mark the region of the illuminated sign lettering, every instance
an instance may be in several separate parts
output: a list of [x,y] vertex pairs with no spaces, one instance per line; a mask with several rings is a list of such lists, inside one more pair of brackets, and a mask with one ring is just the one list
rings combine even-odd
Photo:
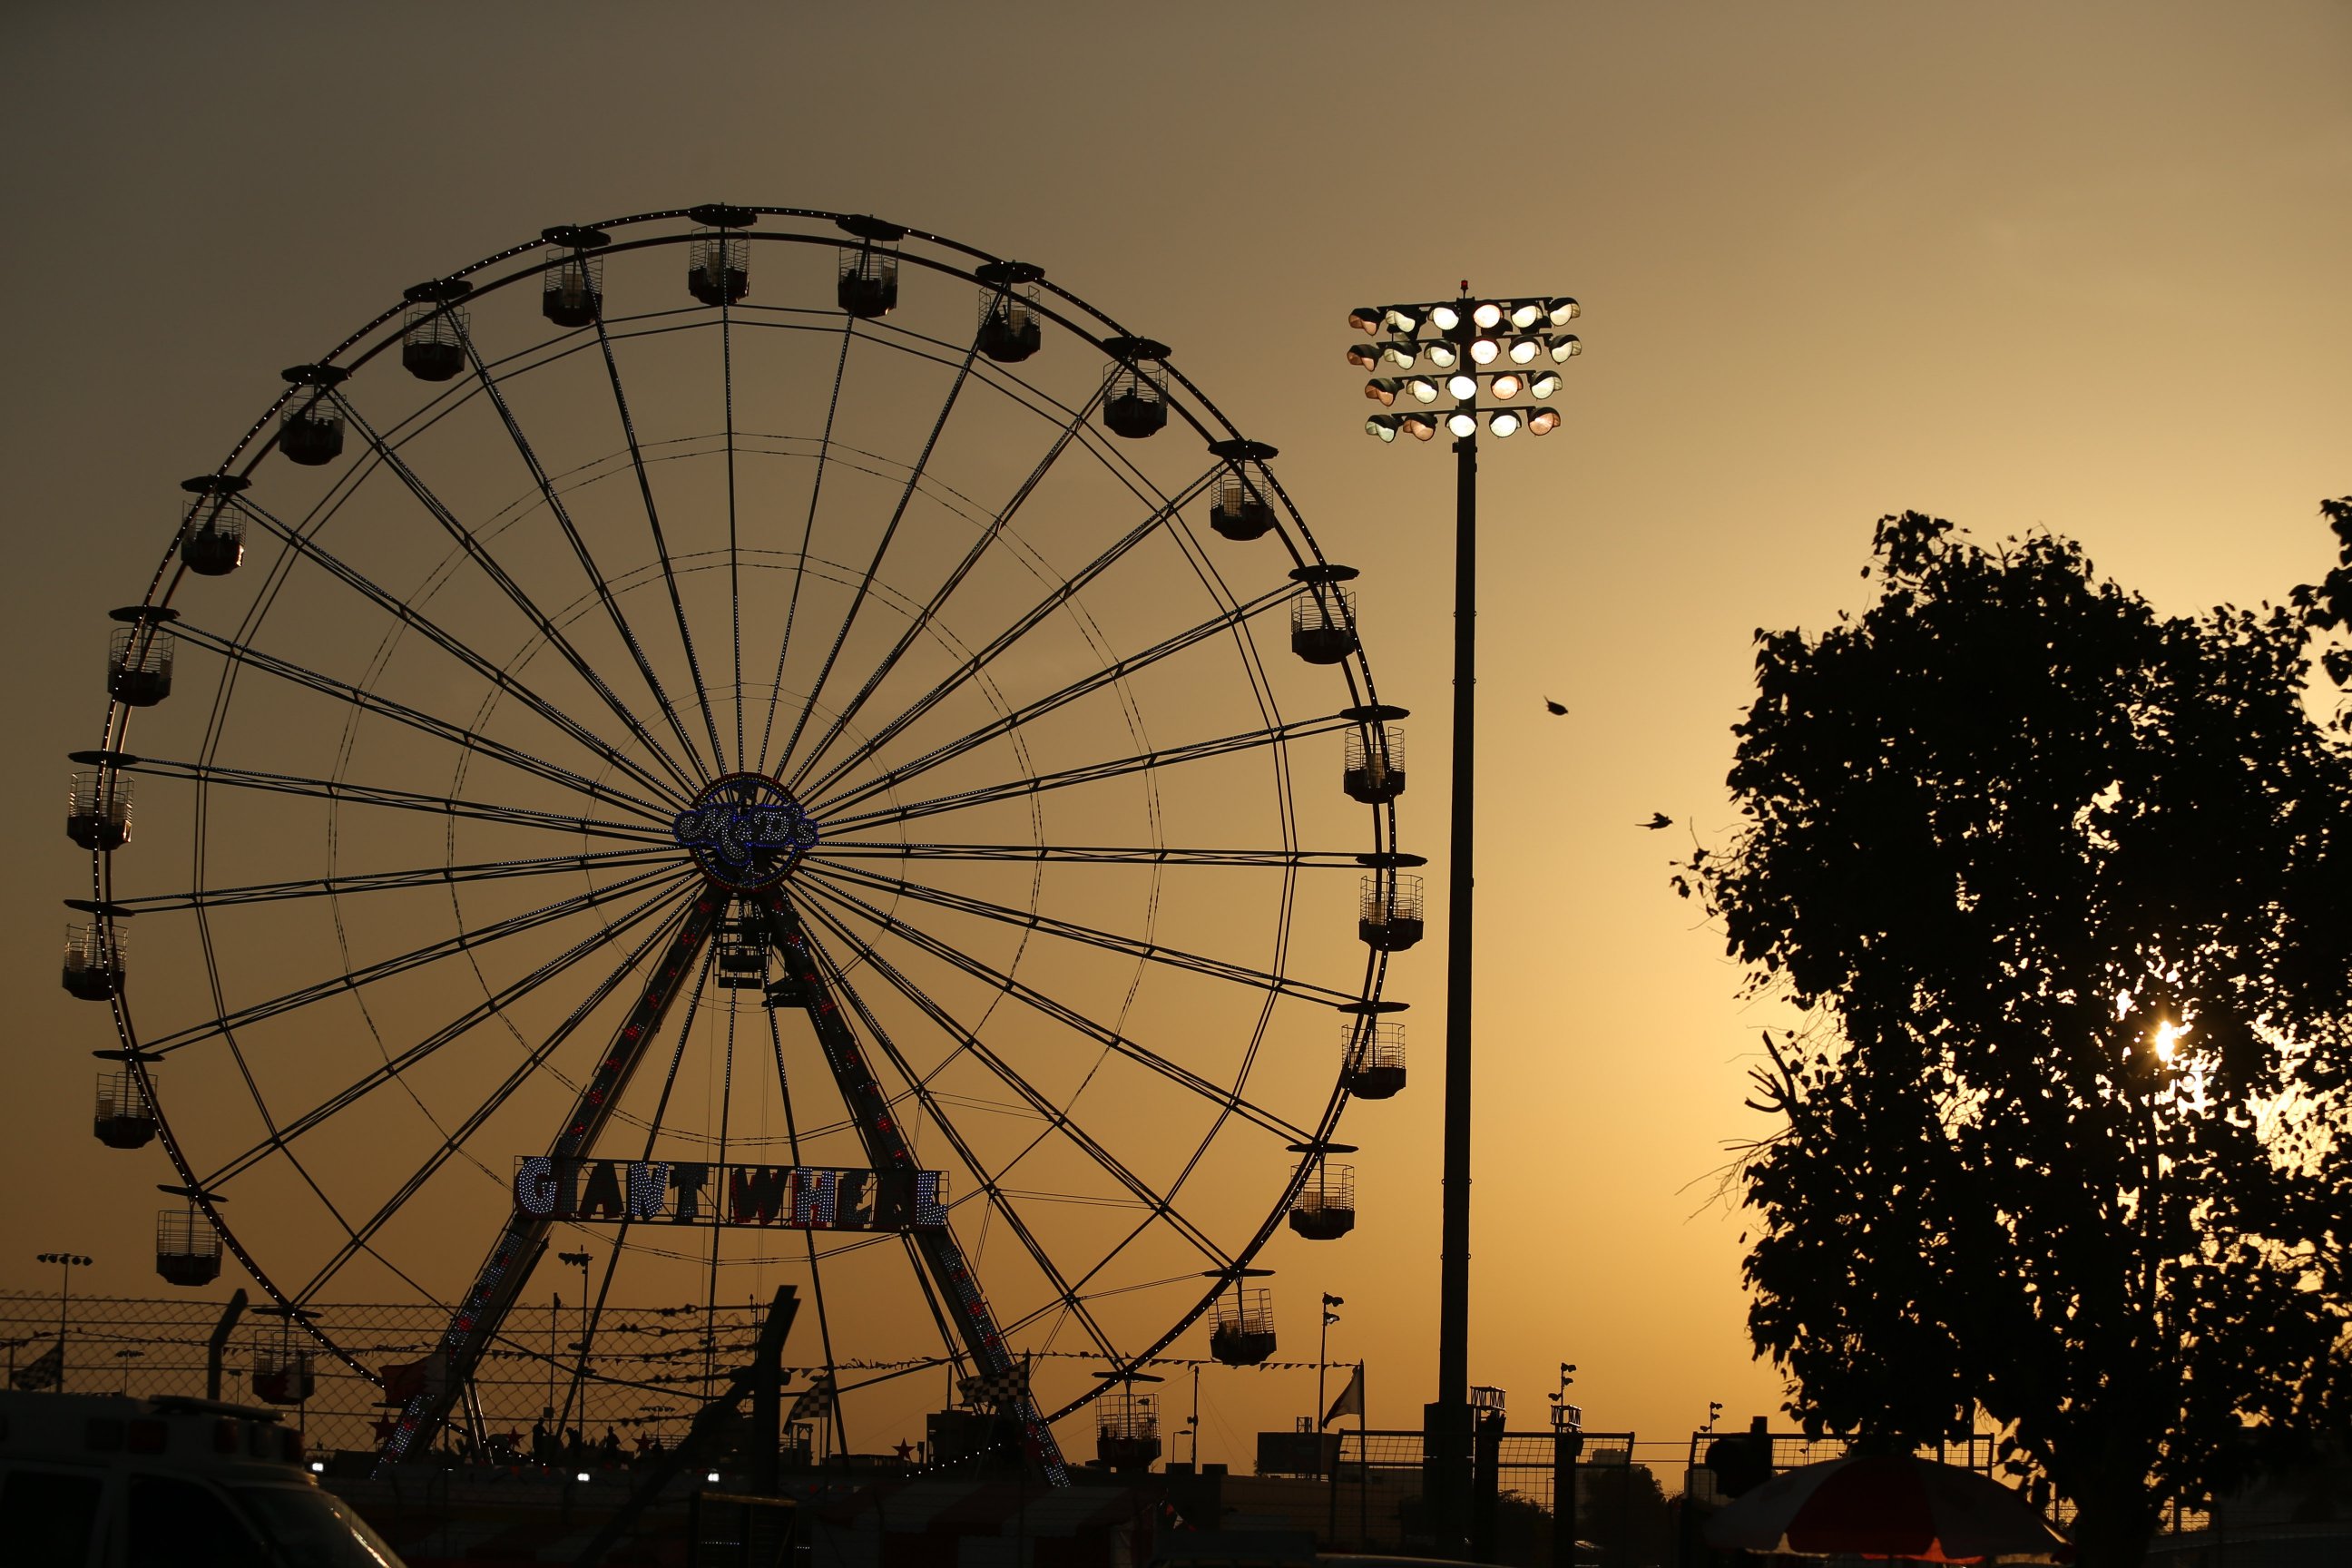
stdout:
[[761,774],[729,774],[709,784],[692,805],[674,817],[672,826],[676,840],[711,878],[732,889],[750,890],[768,884],[789,870],[819,840],[816,826],[781,785]]
[[515,1205],[522,1215],[539,1219],[715,1226],[906,1232],[946,1227],[946,1173],[934,1171],[890,1173],[811,1167],[647,1162],[530,1156],[518,1158],[513,1185]]

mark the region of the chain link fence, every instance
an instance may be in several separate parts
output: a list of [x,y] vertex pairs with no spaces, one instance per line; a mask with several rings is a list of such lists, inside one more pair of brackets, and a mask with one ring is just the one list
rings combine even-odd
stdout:
[[[1393,1554],[1427,1553],[1431,1545],[1423,1508],[1423,1434],[1418,1431],[1374,1430],[1332,1434],[1324,1440],[1337,1447],[1336,1466],[1318,1478],[1275,1473],[1227,1478],[1223,1489],[1226,1528],[1244,1523],[1311,1531],[1325,1549]],[[1575,1465],[1575,1562],[1582,1568],[1667,1568],[1675,1560],[1675,1531],[1664,1494],[1647,1465],[1635,1462],[1633,1434],[1588,1434]],[[1553,1563],[1558,1519],[1553,1435],[1544,1431],[1503,1433],[1497,1449],[1495,1561],[1536,1568]],[[1302,1461],[1314,1451],[1311,1441],[1299,1450]]]
[[[510,1435],[527,1452],[531,1427],[551,1409],[550,1426],[578,1427],[592,1447],[610,1430],[625,1449],[675,1443],[707,1396],[751,1357],[765,1306],[608,1307],[598,1319],[583,1363],[583,1312],[577,1305],[515,1307],[476,1371],[473,1388],[488,1434]],[[68,1305],[62,1385],[72,1392],[201,1396],[206,1393],[208,1344],[226,1302],[186,1298],[76,1297]],[[281,1408],[312,1450],[373,1450],[378,1420],[388,1415],[377,1383],[356,1373],[281,1317],[249,1309],[234,1330],[223,1358],[223,1398]],[[446,1310],[428,1305],[348,1304],[315,1308],[316,1326],[372,1373],[432,1354],[447,1326]],[[12,1384],[59,1342],[59,1300],[54,1294],[0,1291],[0,1336]],[[787,1367],[788,1375],[824,1369]],[[462,1405],[452,1425],[463,1428]]]

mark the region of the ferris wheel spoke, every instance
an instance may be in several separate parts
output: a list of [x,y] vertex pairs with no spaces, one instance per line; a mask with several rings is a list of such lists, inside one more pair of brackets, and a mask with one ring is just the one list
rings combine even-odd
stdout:
[[1071,1303],[1088,1336],[1106,1355],[1116,1353],[1094,1315],[1075,1300],[1057,1264],[1040,1242],[997,1179],[931,1097],[922,1077],[914,1070],[856,991],[813,932],[809,937],[810,952],[825,973],[828,988],[847,1000],[867,1033],[905,1081],[913,1096],[945,1136],[1031,1258],[1064,1300]]
[[623,898],[647,886],[699,875],[696,868],[676,866],[655,869],[456,936],[444,938],[396,956],[369,964],[186,1027],[143,1045],[142,1048],[164,1055],[334,995],[354,990],[457,954],[477,951]]
[[1099,403],[1108,382],[1098,384],[1093,396],[1071,412],[1051,446],[1003,507],[991,518],[958,564],[954,567],[870,675],[855,698],[836,714],[827,731],[809,754],[807,766],[821,761],[881,684],[937,618],[949,600],[963,584],[1075,439]]
[[[810,883],[807,890],[874,927],[879,933],[899,938],[914,949],[996,989],[1084,1037],[1135,1062],[1200,1098],[1289,1142],[1306,1142],[1311,1134],[1236,1092],[1223,1088],[1044,993],[942,941],[897,913],[884,911],[835,886]],[[859,945],[870,951],[870,942]]]
[[593,838],[627,840],[650,845],[674,845],[670,833],[648,824],[571,816],[530,808],[500,805],[378,786],[189,762],[145,758],[121,752],[76,752],[72,759],[139,775],[187,781],[206,786],[219,786],[291,795],[331,801],[547,829]]
[[426,713],[359,687],[183,621],[174,623],[173,631],[182,638],[216,653],[231,662],[260,671],[341,701],[361,710],[397,721],[464,750],[483,755],[574,792],[665,822],[672,813],[663,805],[613,788],[461,725]]
[[[394,1054],[291,1121],[272,1127],[270,1133],[211,1171],[198,1184],[208,1190],[236,1179],[274,1152],[289,1151],[293,1141],[320,1127],[425,1061],[481,1024],[571,971],[588,956],[638,925],[676,897],[664,892],[644,901],[614,921],[517,981],[466,1008],[413,1045]],[[674,919],[665,922],[625,961],[618,973],[625,974],[667,931]]]
[[832,439],[842,395],[850,345],[857,338],[856,315],[845,315],[840,348],[817,455],[808,505],[803,517],[803,535],[798,553],[794,557],[793,578],[779,647],[760,752],[760,773],[770,772],[768,759],[777,711],[782,700],[782,681],[794,629],[802,587],[806,574],[814,521],[832,451]]
[[[867,799],[1095,692],[1114,686],[1129,677],[1246,624],[1251,618],[1287,603],[1294,591],[1286,587],[1238,604],[1137,654],[1117,661],[995,719],[904,764],[868,778],[825,802],[833,809]],[[803,799],[815,800],[844,779],[848,772],[875,753],[892,733],[887,727],[865,742],[816,784],[799,792]],[[942,700],[948,691],[944,686],[934,689]],[[926,708],[933,699],[926,698],[918,707]],[[914,710],[903,721],[912,722]]]
[[1102,847],[1022,844],[911,843],[897,841],[825,838],[809,854],[810,864],[845,859],[952,860],[1016,864],[1170,865],[1321,868],[1361,868],[1361,852],[1163,847],[1155,846]]
[[1355,721],[1336,715],[1292,721],[1171,748],[1138,753],[1034,776],[1019,778],[908,804],[847,816],[839,815],[843,805],[871,795],[874,786],[864,786],[843,800],[818,802],[812,812],[832,827],[852,829],[898,824],[932,816],[1253,750],[1357,727]]
[[[377,456],[468,557],[531,624],[558,656],[590,688],[680,788],[691,794],[699,784],[656,740],[639,717],[602,678],[577,647],[480,542],[346,398],[336,395],[336,405]],[[676,714],[665,708],[671,725],[677,729]]]
[[652,698],[690,763],[696,762],[693,744],[634,630],[556,489],[505,397],[498,378],[493,375],[460,317],[458,333],[478,379],[582,569]]
[[[820,908],[812,908],[812,917],[856,952],[897,991],[957,1044],[958,1049],[972,1056],[1045,1123],[1046,1135],[1057,1131],[1094,1163],[1152,1215],[1165,1218],[1172,1229],[1219,1268],[1233,1261],[1201,1227],[1182,1215],[1171,1194],[1161,1194],[1123,1163],[1116,1155],[905,973],[857,938],[837,915]],[[966,1156],[971,1168],[994,1196],[999,1184],[973,1157]],[[931,1115],[945,1127],[950,1125],[927,1089],[919,1089]]]
[[683,917],[684,909],[673,907],[672,920],[658,923],[649,936],[593,989],[587,997],[486,1096],[453,1131],[447,1131],[429,1156],[337,1250],[297,1295],[308,1300],[325,1286],[352,1258],[370,1247],[375,1235],[467,1144],[482,1125],[543,1067],[548,1058],[574,1035],[594,1008],[600,1006],[669,932],[671,925]]
[[488,659],[406,602],[380,586],[303,533],[241,494],[229,498],[236,506],[303,557],[513,698],[577,743],[657,794],[669,792],[670,782],[650,771]]
[[[891,740],[982,673],[990,665],[1181,512],[1181,509],[1206,489],[1218,470],[1213,469],[1193,481],[1024,612],[1013,623],[813,782],[805,776],[816,759],[812,756],[789,784],[794,793],[806,798],[818,796]],[[1227,611],[1212,630],[1234,624],[1234,612]],[[1285,589],[1270,597],[1286,601],[1292,590]],[[1151,655],[1137,656],[1148,664]]]
[[[785,1120],[788,1154],[795,1167],[803,1163],[796,1104],[783,1055],[779,1009],[764,1007],[779,1096]],[[814,1229],[803,1229],[803,1237],[820,1337],[820,1344],[828,1377],[839,1387],[838,1372],[830,1329],[830,1319],[824,1288],[820,1258]],[[928,1288],[928,1277],[917,1258],[909,1257],[917,1278]],[[838,1399],[834,1402],[838,1429]]]
[[1121,935],[899,878],[881,876],[844,867],[822,867],[814,860],[803,863],[803,876],[852,885],[877,894],[899,896],[1078,943],[1240,984],[1252,989],[1334,1006],[1358,1000],[1354,994],[1195,953],[1150,941]]
[[667,1068],[652,1115],[648,1121],[643,1158],[651,1160],[658,1133],[669,1106],[693,1027],[698,1017],[709,974],[715,963],[716,949],[706,946],[701,955],[694,983],[687,996],[671,1060]]
[[412,868],[399,871],[353,874],[117,900],[116,908],[123,913],[138,914],[429,887],[564,873],[677,864],[676,851],[646,849]]
[[[692,1028],[696,1021],[715,960],[715,950],[705,946],[694,983],[686,996],[676,1044],[652,1116],[648,1120],[641,1159],[652,1161]],[[617,1226],[593,1306],[591,1310],[563,1416],[556,1423],[559,1430],[570,1424],[570,1404],[586,1377],[589,1352],[607,1303],[611,1286],[635,1219],[625,1213]]]
[[[723,754],[719,736],[677,582],[630,406],[624,387],[603,311],[597,311],[594,327],[651,536],[673,612],[688,672],[709,740],[713,772],[718,770]],[[690,744],[687,745],[688,758],[700,767]]]
[[[941,435],[970,377],[972,364],[980,351],[980,339],[975,336],[954,376],[915,464],[911,467],[889,520],[882,529],[872,557],[853,595],[829,649],[779,756],[777,771],[780,775],[791,768],[793,756],[817,702],[828,683],[853,627],[929,466]],[[802,764],[802,775],[821,753],[821,748]]]
[[[794,1166],[803,1164],[796,1104],[784,1058],[778,1008],[763,1008],[769,1033],[777,1089],[785,1121],[788,1156]],[[826,1375],[838,1391],[840,1384],[814,1229],[805,1229],[802,1232]],[[845,1450],[845,1436],[840,1417],[840,1399],[832,1402],[835,1434]],[[919,1280],[929,1289],[928,1277],[919,1258],[910,1253],[910,1263]]]
[[[725,450],[729,587],[732,658],[732,686],[736,736],[735,753],[737,772],[744,768],[745,722],[742,648],[742,618],[736,437],[734,405],[733,329],[731,304],[722,292],[719,312]],[[716,1289],[716,1250],[714,1238],[712,1289]]]

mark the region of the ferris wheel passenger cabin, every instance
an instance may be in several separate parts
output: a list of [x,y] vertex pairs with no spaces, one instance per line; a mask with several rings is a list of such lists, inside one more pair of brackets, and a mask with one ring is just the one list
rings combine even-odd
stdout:
[[247,481],[237,476],[206,475],[183,481],[182,489],[191,496],[184,510],[179,548],[182,562],[190,572],[204,576],[223,576],[234,572],[244,560],[245,517],[228,499],[246,488]]
[[215,1281],[221,1271],[222,1247],[220,1237],[192,1202],[186,1208],[161,1210],[157,1217],[155,1247],[157,1274],[170,1284],[199,1289]]

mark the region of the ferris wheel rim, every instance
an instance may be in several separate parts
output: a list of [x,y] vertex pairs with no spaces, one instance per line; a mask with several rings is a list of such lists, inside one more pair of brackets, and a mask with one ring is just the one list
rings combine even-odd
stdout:
[[[164,1126],[165,1151],[194,1195],[194,1201],[244,1267],[280,1307],[299,1308],[303,1297],[288,1298],[219,1215],[176,1137]],[[223,480],[247,479],[276,443],[273,437],[256,446],[255,438],[297,394],[291,387],[277,400],[224,460],[215,477]],[[1217,441],[1244,443],[1237,428],[1175,367],[1160,360],[1171,381],[1183,388],[1191,403],[1171,396],[1168,404],[1204,437],[1217,434],[1192,412],[1194,404],[1223,431]],[[1288,521],[1281,534],[1303,567],[1328,566],[1304,520],[1268,468],[1265,472]],[[1076,320],[1046,310],[1046,314],[1067,331],[1107,353],[1106,339],[1129,340],[1119,324],[1054,283],[1046,284],[1055,298],[1108,330],[1097,339]],[[1230,1267],[1246,1266],[1278,1227],[1285,1206],[1303,1178],[1296,1173],[1259,1229],[1233,1258]],[[1156,1355],[1203,1314],[1219,1291],[1214,1286],[1157,1342],[1123,1363],[1129,1370]],[[168,610],[181,584],[179,577],[170,577],[173,550],[167,550],[142,605],[152,611]],[[117,1028],[132,1068],[144,1079],[146,1056],[132,1025],[127,997],[115,999]],[[1358,648],[1345,667],[1352,693],[1365,705],[1376,702],[1368,658]],[[105,750],[120,755],[128,742],[131,715],[128,706],[110,700]],[[319,363],[330,364],[398,318],[402,308],[395,305],[338,346]],[[101,910],[113,907],[110,854],[94,852],[93,889]],[[979,268],[968,269],[910,251],[901,251],[900,259],[977,283]],[[1369,957],[1361,999],[1378,1000],[1384,982],[1387,954],[1376,952]],[[543,238],[487,258],[447,277],[460,279],[552,241]],[[558,257],[539,265],[520,269],[477,291],[476,297],[521,283],[561,263]],[[691,235],[660,235],[605,247],[605,254],[688,243]],[[1310,1138],[1327,1142],[1344,1103],[1344,1094],[1336,1088]],[[907,235],[959,251],[982,267],[1000,265],[999,259],[938,237],[909,230]],[[768,233],[751,236],[763,241],[839,246],[838,237]],[[1393,843],[1393,807],[1375,815],[1376,854]],[[351,369],[364,364],[397,342],[397,332],[385,334],[348,362]],[[674,211],[614,220],[596,227],[614,228],[689,215]],[[790,208],[761,208],[760,215],[835,220],[840,216]],[[1081,1395],[1045,1418],[1055,1421],[1084,1405],[1091,1395]],[[365,1376],[365,1370],[331,1342],[328,1348]],[[658,837],[648,841],[649,851],[659,847]],[[234,468],[241,456],[246,459],[242,471]]]

